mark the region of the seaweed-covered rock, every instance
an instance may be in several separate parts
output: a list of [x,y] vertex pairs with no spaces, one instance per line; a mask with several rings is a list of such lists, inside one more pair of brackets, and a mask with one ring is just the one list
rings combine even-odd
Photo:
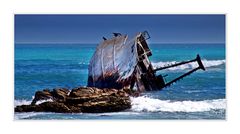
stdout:
[[[124,90],[108,89],[100,89],[92,87],[79,87],[71,90],[71,91],[67,89],[63,88],[53,89],[52,91],[48,90],[38,91],[35,94],[35,96],[31,104],[32,105],[24,105],[15,107],[15,112],[49,112],[68,113],[85,112],[90,113],[113,112],[121,111],[127,109],[129,109],[131,106],[129,94]],[[38,104],[39,101],[42,101],[42,103]],[[46,101],[50,99],[52,101]]]

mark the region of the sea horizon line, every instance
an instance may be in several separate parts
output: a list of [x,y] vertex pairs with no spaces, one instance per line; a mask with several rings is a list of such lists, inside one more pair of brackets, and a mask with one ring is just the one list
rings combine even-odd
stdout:
[[[14,44],[100,44],[101,42],[100,43],[98,42],[99,43],[95,42],[14,42]],[[224,44],[227,42],[150,42],[147,44]]]

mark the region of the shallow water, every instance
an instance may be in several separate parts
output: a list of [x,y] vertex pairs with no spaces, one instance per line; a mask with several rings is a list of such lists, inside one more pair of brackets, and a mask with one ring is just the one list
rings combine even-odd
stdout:
[[[225,90],[225,44],[208,44],[149,44],[151,50],[154,55],[150,58],[154,67],[158,67],[184,60],[194,59],[196,54],[200,54],[204,65],[206,67],[206,71],[198,71],[167,88],[161,91],[145,92],[142,97],[132,98],[132,108],[126,111],[112,113],[90,114],[85,113],[75,114],[41,113],[15,113],[15,119],[225,119],[226,107]],[[39,44],[15,44],[15,105],[29,104],[35,91],[47,88],[52,89],[52,88],[61,87],[73,88],[79,86],[84,86],[87,84],[88,68],[88,63],[95,50],[96,44]],[[160,74],[169,74],[165,79],[168,81],[197,66],[196,64],[190,64],[158,72]]]

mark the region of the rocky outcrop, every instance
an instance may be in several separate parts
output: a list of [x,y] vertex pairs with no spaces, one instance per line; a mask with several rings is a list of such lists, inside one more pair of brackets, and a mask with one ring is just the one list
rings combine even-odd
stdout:
[[[114,112],[121,111],[127,109],[131,107],[130,99],[128,90],[124,89],[120,90],[112,89],[100,89],[92,87],[77,87],[79,88],[75,88],[70,91],[70,90],[64,88],[54,89],[51,91],[46,89],[42,91],[37,91],[33,100],[31,104],[32,105],[23,105],[15,107],[15,112],[48,112],[69,113],[77,113],[82,112],[93,113],[110,112]],[[43,103],[38,103],[38,102],[42,102]]]
[[37,91],[35,94],[35,96],[31,104],[33,105],[37,104],[35,103],[42,100],[46,100],[51,99],[57,102],[65,102],[67,97],[68,97],[68,95],[70,92],[71,91],[65,88],[59,88],[57,89],[53,89],[51,92],[49,89],[45,89],[42,91]]

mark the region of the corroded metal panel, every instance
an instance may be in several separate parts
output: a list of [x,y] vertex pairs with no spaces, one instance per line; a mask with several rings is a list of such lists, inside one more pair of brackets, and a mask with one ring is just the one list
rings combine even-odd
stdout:
[[130,85],[131,81],[132,80],[135,68],[136,68],[138,55],[137,54],[137,46],[136,42],[137,36],[130,38],[126,35],[121,35],[108,40],[103,41],[101,44],[99,44],[90,62],[89,69],[88,86],[92,86],[102,88],[115,88],[119,89]]

